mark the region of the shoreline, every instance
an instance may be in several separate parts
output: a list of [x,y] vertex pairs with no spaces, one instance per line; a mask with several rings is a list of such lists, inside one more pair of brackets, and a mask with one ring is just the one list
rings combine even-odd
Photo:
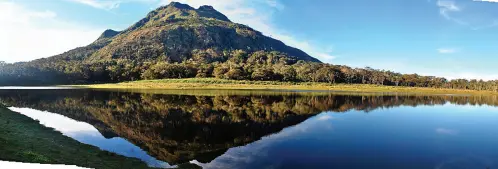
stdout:
[[301,82],[288,82],[266,81],[229,80],[210,78],[189,78],[187,79],[172,79],[150,80],[144,80],[118,83],[82,85],[65,85],[60,87],[70,87],[94,89],[149,90],[231,90],[274,90],[291,91],[296,90],[324,92],[360,92],[383,93],[399,93],[422,94],[432,94],[485,95],[498,95],[498,92],[452,89],[431,88],[415,87],[393,86],[374,85],[364,84],[335,84],[323,83]]
[[1,165],[14,166],[25,166],[29,165],[34,167],[55,168],[58,166],[65,167],[78,166],[78,168],[92,168],[117,169],[129,166],[139,169],[146,169],[153,168],[138,159],[118,155],[114,153],[105,151],[93,146],[81,143],[51,128],[44,126],[37,121],[21,114],[10,110],[0,103],[0,150]]

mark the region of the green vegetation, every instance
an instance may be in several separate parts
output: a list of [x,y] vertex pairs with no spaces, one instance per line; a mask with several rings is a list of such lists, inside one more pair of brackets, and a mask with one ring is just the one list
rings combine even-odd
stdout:
[[319,90],[351,92],[380,92],[382,93],[393,92],[413,94],[461,94],[484,95],[497,95],[497,92],[455,89],[435,88],[414,87],[392,86],[361,84],[335,84],[319,82],[290,82],[268,81],[235,80],[230,80],[213,78],[188,78],[184,79],[171,79],[151,80],[147,80],[109,84],[81,85],[71,85],[74,87],[78,87],[100,89],[126,89],[130,90],[137,89],[206,89],[247,89],[260,90],[264,89],[283,90]]
[[136,159],[120,156],[109,152],[103,151],[95,147],[82,144],[51,129],[43,126],[30,118],[11,111],[0,105],[0,160],[33,163],[74,165],[102,169],[118,169],[131,167],[136,169],[145,168],[149,168],[146,164]]

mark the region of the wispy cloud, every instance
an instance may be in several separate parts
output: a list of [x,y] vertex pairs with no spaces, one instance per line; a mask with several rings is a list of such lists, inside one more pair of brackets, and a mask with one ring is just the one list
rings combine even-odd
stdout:
[[324,115],[320,115],[322,116],[318,117],[318,121],[326,121],[335,119],[332,115],[326,114]]
[[120,3],[122,3],[122,1],[118,0],[69,0],[78,3],[79,3],[91,6],[95,8],[97,8],[109,10],[114,9],[119,7]]
[[472,1],[481,2],[491,2],[498,3],[498,0],[474,0]]
[[108,10],[112,10],[120,7],[120,5],[124,3],[137,2],[152,3],[156,3],[161,0],[67,0],[73,2],[78,3],[100,9]]
[[453,48],[441,48],[437,49],[438,53],[445,54],[452,54],[458,52],[458,50]]
[[448,0],[439,0],[437,3],[438,6],[444,11],[459,11],[462,9],[456,5],[454,1]]
[[498,26],[498,20],[494,13],[486,10],[482,10],[483,7],[488,6],[488,4],[476,3],[477,2],[483,2],[498,3],[498,0],[479,0],[467,1],[445,0],[437,0],[436,4],[439,8],[439,12],[441,16],[447,20],[454,22],[461,25],[466,26],[473,30],[479,30],[483,29],[492,28]]
[[279,10],[283,10],[285,8],[283,4],[282,4],[276,0],[266,0],[266,3],[270,6],[275,8]]
[[452,17],[451,13],[459,12],[462,10],[461,7],[457,6],[458,5],[454,2],[456,1],[448,0],[438,0],[437,3],[437,5],[439,8],[440,15],[444,17],[445,19],[453,21],[459,24],[466,25],[467,23],[459,19]]
[[449,79],[470,79],[487,80],[497,80],[498,78],[498,74],[489,74],[479,73],[467,72],[463,72],[457,73],[459,72],[455,72],[453,73],[449,73],[444,76],[445,77],[446,77]]
[[105,29],[98,29],[75,23],[64,21],[59,19],[57,13],[47,10],[38,11],[27,8],[14,2],[0,2],[0,30],[0,56],[0,60],[8,62],[25,61],[56,55],[76,47],[86,45],[92,42]]

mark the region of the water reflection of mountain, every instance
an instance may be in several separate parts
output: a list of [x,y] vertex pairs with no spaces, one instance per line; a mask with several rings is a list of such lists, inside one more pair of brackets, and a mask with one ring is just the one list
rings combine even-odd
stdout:
[[79,121],[83,121],[93,125],[107,137],[119,136],[127,139],[145,150],[160,160],[175,164],[196,160],[200,162],[207,163],[223,153],[229,148],[243,145],[253,142],[264,136],[281,131],[285,127],[295,125],[318,113],[325,111],[343,112],[354,109],[367,112],[379,108],[387,108],[399,106],[440,105],[449,102],[456,104],[477,104],[498,105],[498,98],[494,96],[465,97],[461,96],[415,96],[391,95],[387,96],[365,95],[355,95],[324,93],[319,94],[299,93],[272,94],[259,92],[240,95],[235,93],[218,95],[174,94],[154,94],[104,91],[72,90],[26,90],[14,91],[0,90],[0,101],[10,106],[32,108],[61,114]]

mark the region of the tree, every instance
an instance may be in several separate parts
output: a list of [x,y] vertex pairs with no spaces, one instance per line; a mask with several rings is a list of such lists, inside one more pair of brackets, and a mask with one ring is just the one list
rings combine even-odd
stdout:
[[196,69],[190,65],[180,64],[171,64],[164,62],[159,62],[148,69],[143,73],[142,74],[142,78],[147,79],[152,79],[173,78],[184,78],[195,77],[197,73],[197,69]]
[[336,79],[335,80],[336,75],[336,71],[330,66],[323,66],[323,67],[317,70],[314,74],[316,82],[322,82],[335,83]]
[[214,68],[212,64],[201,64],[196,66],[198,69],[196,76],[197,78],[201,78],[212,77],[213,71]]
[[248,56],[247,52],[246,52],[242,50],[236,50],[232,52],[232,56],[229,60],[229,62],[235,63],[238,64],[236,63],[241,63],[245,62],[246,58],[247,60],[247,54]]
[[229,79],[238,80],[242,80],[246,79],[244,72],[240,69],[242,68],[234,68],[230,69],[226,74],[225,72],[225,77]]
[[227,79],[226,78],[225,74],[230,70],[225,64],[219,64],[218,66],[217,64],[213,71],[213,76],[217,78],[223,79]]
[[282,77],[281,81],[296,81],[297,79],[297,73],[295,69],[291,66],[286,65],[282,67],[281,66],[279,73]]
[[354,70],[353,70],[349,67],[345,66],[341,66],[340,71],[344,76],[344,82],[349,83],[347,84],[353,83],[354,77],[355,79],[355,74]]
[[265,68],[259,68],[261,69],[256,69],[252,74],[251,76],[252,80],[264,81],[273,80],[274,76],[275,76],[274,72],[269,69]]

